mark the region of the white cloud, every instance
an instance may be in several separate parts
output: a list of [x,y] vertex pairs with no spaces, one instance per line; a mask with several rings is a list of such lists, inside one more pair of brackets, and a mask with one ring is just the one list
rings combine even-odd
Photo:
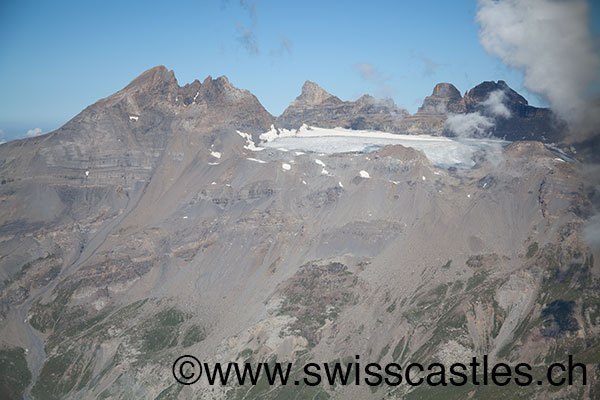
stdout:
[[503,103],[505,99],[506,95],[504,91],[500,90],[495,91],[490,93],[488,97],[485,101],[481,103],[490,114],[497,117],[510,118],[511,114],[508,108]]
[[460,114],[450,114],[447,119],[445,127],[459,137],[483,137],[488,135],[488,131],[495,125],[492,119],[480,114],[478,111],[474,113]]
[[479,39],[483,47],[488,53],[499,56],[507,65],[524,70],[524,86],[528,89],[540,94],[548,100],[553,110],[561,117],[571,123],[579,123],[588,111],[588,89],[593,81],[599,77],[600,62],[589,27],[589,7],[586,0],[573,0],[569,1],[555,0],[479,0],[476,20],[480,24]]
[[28,137],[32,137],[40,135],[42,133],[42,129],[40,128],[35,128],[27,131],[26,136]]
[[373,65],[369,63],[358,63],[354,65],[354,67],[364,81],[374,84],[376,88],[375,94],[377,97],[386,98],[392,97],[394,93],[394,89],[389,85],[390,77],[386,76],[380,72],[378,68]]

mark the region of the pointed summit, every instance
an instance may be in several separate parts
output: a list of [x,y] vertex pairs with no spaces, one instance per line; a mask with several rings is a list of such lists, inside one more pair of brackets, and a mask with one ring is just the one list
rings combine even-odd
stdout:
[[305,124],[312,126],[327,128],[341,127],[351,129],[372,129],[390,132],[395,132],[401,119],[409,114],[406,110],[398,108],[392,99],[378,99],[368,95],[364,95],[356,101],[343,101],[339,98],[329,93],[313,82],[307,80],[302,87],[302,92],[277,119],[277,127],[288,129],[296,129]]
[[313,82],[307,80],[302,87],[302,91],[300,95],[290,104],[293,105],[316,105],[320,104],[329,99],[340,101],[337,97],[332,95],[323,89],[317,84]]
[[178,86],[178,84],[173,71],[168,69],[164,66],[160,65],[147,70],[140,75],[125,87],[126,90],[136,88],[145,89],[159,87]]

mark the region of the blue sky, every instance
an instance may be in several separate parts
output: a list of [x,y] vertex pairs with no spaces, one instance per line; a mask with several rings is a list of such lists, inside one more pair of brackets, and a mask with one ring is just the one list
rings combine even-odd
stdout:
[[[390,97],[413,113],[437,82],[452,82],[462,92],[485,80],[503,79],[535,105],[545,105],[539,98],[523,89],[521,72],[510,68],[483,50],[478,41],[478,26],[475,22],[476,1],[306,1],[298,2],[255,0],[155,1],[5,1],[0,2],[0,129],[5,140],[25,135],[31,129],[40,128],[44,133],[58,128],[88,105],[119,90],[146,69],[161,64],[173,69],[180,85],[208,76],[226,75],[235,86],[252,91],[271,114],[278,115],[297,96],[304,81],[310,79],[344,100],[353,100],[365,93]],[[599,6],[594,5],[590,17],[594,22],[593,30],[598,34]]]

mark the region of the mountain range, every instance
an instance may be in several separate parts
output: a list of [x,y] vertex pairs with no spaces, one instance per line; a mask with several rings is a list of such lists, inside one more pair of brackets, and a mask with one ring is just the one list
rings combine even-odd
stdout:
[[[158,66],[143,73],[120,91],[92,104],[55,132],[0,145],[0,369],[0,392],[4,398],[62,399],[101,398],[268,398],[422,399],[435,398],[598,398],[600,394],[600,272],[582,228],[593,215],[594,188],[585,180],[580,163],[549,146],[564,140],[564,125],[547,109],[533,107],[503,81],[481,83],[463,95],[451,84],[439,83],[413,116],[390,101],[364,96],[353,102],[340,100],[310,81],[280,117],[271,116],[252,93],[234,87],[225,76],[179,86],[173,72]],[[551,362],[564,361],[567,353],[588,366],[588,386],[466,386],[459,387],[411,386],[210,386],[203,380],[192,386],[179,385],[170,374],[174,359],[183,354],[195,354],[205,362],[334,362],[348,362],[358,353],[365,362],[437,362],[447,365],[487,353],[492,361],[531,363],[537,375]],[[384,132],[425,138],[440,151],[464,138],[462,129],[473,121],[484,136],[498,139],[495,151],[474,151],[472,167],[441,168],[415,147],[396,145],[377,146],[368,151],[319,153],[286,146],[276,138],[269,147],[262,145],[265,133],[330,132],[343,138]]]

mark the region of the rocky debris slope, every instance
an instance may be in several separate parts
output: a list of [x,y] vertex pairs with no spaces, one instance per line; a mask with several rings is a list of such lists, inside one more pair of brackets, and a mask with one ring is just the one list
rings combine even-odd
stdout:
[[[0,269],[3,280],[0,295],[0,361],[15,366],[0,384],[0,392],[35,398],[320,398],[431,398],[442,393],[454,398],[493,398],[519,395],[526,398],[597,397],[600,389],[597,368],[600,351],[600,270],[581,234],[582,224],[591,216],[590,191],[576,164],[558,158],[539,142],[512,142],[496,161],[480,154],[472,169],[436,168],[422,152],[401,146],[387,146],[368,153],[349,152],[323,155],[280,148],[260,149],[257,136],[275,122],[251,93],[234,88],[224,77],[179,87],[172,73],[159,66],[143,74],[123,90],[92,105],[55,133],[0,146]],[[465,386],[452,393],[435,387],[302,386],[208,386],[204,380],[188,388],[175,383],[170,374],[173,361],[182,354],[195,354],[207,362],[290,360],[296,362],[349,361],[358,353],[365,362],[439,362],[447,364],[487,353],[497,361],[532,363],[538,372],[553,361],[563,361],[567,352],[588,365],[588,387]],[[336,102],[317,90],[301,101]],[[448,90],[440,89],[435,96],[448,97]]]

